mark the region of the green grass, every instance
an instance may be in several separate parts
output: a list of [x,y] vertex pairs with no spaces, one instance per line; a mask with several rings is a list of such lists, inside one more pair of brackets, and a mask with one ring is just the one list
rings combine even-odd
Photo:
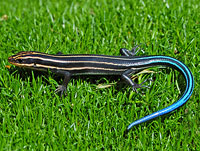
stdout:
[[[199,86],[200,80],[200,69],[199,65],[200,59],[200,5],[199,0],[166,0],[144,1],[140,0],[132,1],[125,1],[117,0],[113,2],[104,0],[94,1],[76,1],[78,2],[56,0],[52,1],[2,0],[0,4],[0,72],[0,150],[108,150],[200,150],[200,108],[199,104],[200,96],[200,90]],[[9,70],[5,65],[10,65],[7,60],[8,57],[20,51],[37,51],[54,54],[60,51],[66,54],[94,54],[119,55],[119,49],[124,47],[129,49],[143,42],[144,54],[140,51],[137,55],[165,55],[174,57],[185,63],[191,70],[195,79],[195,87],[193,95],[186,104],[174,112],[151,121],[136,126],[124,137],[124,131],[131,122],[170,105],[181,97],[185,88],[184,78],[177,72],[167,69],[154,69],[155,73],[139,75],[138,82],[142,82],[146,77],[152,77],[155,82],[149,82],[151,89],[138,89],[138,94],[132,91],[130,87],[120,83],[120,77],[115,78],[103,77],[78,77],[72,78],[67,89],[68,94],[65,98],[53,93],[56,88],[63,80],[51,73],[44,74],[20,69],[13,66]],[[108,88],[99,89],[98,84],[117,83]]]

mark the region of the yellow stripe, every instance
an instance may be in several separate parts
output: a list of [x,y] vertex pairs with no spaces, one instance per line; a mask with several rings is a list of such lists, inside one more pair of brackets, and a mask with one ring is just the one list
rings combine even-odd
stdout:
[[52,55],[44,53],[36,52],[27,51],[27,53],[25,52],[17,54],[18,57],[23,57],[23,55],[30,55],[28,54],[32,55],[35,54],[39,55],[43,55],[53,57],[63,58],[74,57],[89,57],[100,58],[98,57],[102,58],[115,59],[119,60],[117,59],[122,60],[132,60],[132,58],[121,58],[117,56],[111,56],[97,55],[93,55],[81,54],[81,55],[79,54],[75,55],[77,54],[73,55]]
[[92,69],[98,70],[113,71],[124,71],[128,69],[116,69],[106,68],[92,67],[79,67],[69,68],[71,67],[67,68],[63,67],[47,66],[49,65],[36,64],[32,63],[33,64],[15,64],[15,65],[24,67],[28,67],[32,68],[37,69],[37,67],[40,67],[48,69],[53,69],[64,70],[69,71],[73,70],[77,70]]
[[[102,62],[98,61],[74,61],[60,60],[49,59],[40,57],[26,56],[28,57],[18,57],[18,59],[29,59],[33,58],[36,59],[40,59],[44,61],[47,61],[59,63],[90,63],[103,64],[114,65],[118,66],[122,66],[122,64],[119,64],[110,62],[100,61]],[[129,64],[123,64],[123,66],[129,66]]]

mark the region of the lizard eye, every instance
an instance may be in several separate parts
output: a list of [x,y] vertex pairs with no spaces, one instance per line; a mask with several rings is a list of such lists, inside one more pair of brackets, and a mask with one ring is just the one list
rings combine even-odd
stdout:
[[22,59],[18,59],[16,60],[18,63],[22,63],[24,61]]

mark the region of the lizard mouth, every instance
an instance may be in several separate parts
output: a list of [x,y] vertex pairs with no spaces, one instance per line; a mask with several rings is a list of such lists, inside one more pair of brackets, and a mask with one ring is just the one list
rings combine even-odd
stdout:
[[8,62],[12,64],[15,63],[16,63],[16,59],[15,58],[14,60],[15,56],[14,54],[12,57],[11,55],[8,59]]

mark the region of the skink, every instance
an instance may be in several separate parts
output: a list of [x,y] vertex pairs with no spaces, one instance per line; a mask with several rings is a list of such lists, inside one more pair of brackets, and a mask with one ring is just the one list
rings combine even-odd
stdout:
[[61,93],[65,92],[71,76],[78,75],[121,75],[122,79],[124,79],[134,90],[143,86],[132,82],[131,75],[140,71],[146,68],[157,66],[168,66],[178,70],[184,77],[186,82],[186,86],[185,91],[181,98],[173,104],[163,109],[146,116],[140,119],[135,121],[129,125],[127,129],[128,131],[134,126],[147,121],[168,113],[178,108],[188,101],[188,100],[192,94],[194,87],[194,81],[193,76],[191,72],[185,64],[174,58],[166,56],[141,56],[137,57],[133,55],[135,55],[135,51],[137,47],[135,47],[132,51],[122,48],[120,51],[123,56],[117,56],[95,55],[86,55],[88,54],[80,55],[60,55],[62,54],[53,55],[32,51],[26,51],[20,52],[8,58],[8,61],[12,64],[21,67],[35,69],[35,70],[52,71],[52,72],[64,75],[64,80],[63,85],[59,86],[56,90],[56,92],[62,91]]

